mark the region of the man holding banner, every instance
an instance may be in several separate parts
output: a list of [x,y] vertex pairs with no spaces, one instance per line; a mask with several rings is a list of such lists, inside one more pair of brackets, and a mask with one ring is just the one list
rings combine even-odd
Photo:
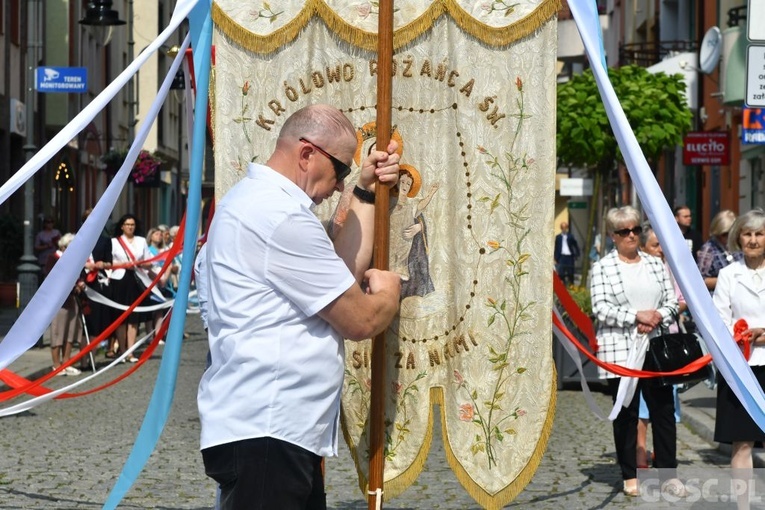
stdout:
[[344,371],[343,339],[369,339],[384,329],[398,310],[401,278],[393,272],[370,269],[374,229],[374,181],[386,186],[396,184],[399,170],[395,141],[384,151],[372,151],[363,163],[345,221],[332,242],[310,208],[343,188],[357,144],[354,126],[338,109],[325,105],[311,105],[297,111],[284,122],[273,153],[265,165],[249,164],[247,176],[228,192],[218,206],[208,236],[205,266],[201,272],[208,290],[208,320],[211,363],[200,381],[198,403],[202,427],[201,444],[206,473],[221,485],[221,509],[250,508],[325,508],[321,457],[337,455],[341,385]]

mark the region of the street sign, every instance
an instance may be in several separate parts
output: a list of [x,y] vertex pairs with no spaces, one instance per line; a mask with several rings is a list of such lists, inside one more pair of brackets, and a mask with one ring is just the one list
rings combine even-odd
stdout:
[[742,143],[747,144],[765,144],[765,109],[744,108],[742,114]]
[[579,201],[572,201],[568,202],[567,207],[570,209],[586,209],[587,207],[587,202]]
[[36,70],[36,88],[39,92],[48,93],[83,93],[87,91],[87,68],[81,67],[38,67]]
[[[765,42],[765,23],[761,23],[765,18],[765,0],[749,0],[747,11],[747,36],[750,42]],[[761,20],[757,22],[753,22],[753,20]]]
[[746,73],[747,78],[746,83],[745,104],[750,107],[757,108],[765,107],[765,45],[751,45],[747,46]]
[[593,192],[593,179],[575,178],[564,178],[560,180],[560,187],[559,192],[560,196],[591,196]]
[[683,154],[683,165],[728,165],[730,161],[730,140],[728,132],[690,132],[684,137]]

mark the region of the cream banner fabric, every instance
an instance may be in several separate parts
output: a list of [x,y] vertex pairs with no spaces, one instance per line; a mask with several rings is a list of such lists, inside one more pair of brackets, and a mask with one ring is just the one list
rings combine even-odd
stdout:
[[[385,499],[395,497],[415,481],[429,451],[433,419],[441,419],[448,461],[465,489],[485,508],[500,508],[520,492],[533,476],[551,431],[555,404],[554,367],[551,348],[552,260],[555,153],[555,121],[556,1],[445,2],[395,1],[395,19],[392,136],[401,146],[402,175],[398,193],[391,201],[390,267],[404,278],[400,315],[388,330],[385,474]],[[359,163],[375,143],[376,73],[376,2],[288,2],[289,7],[261,1],[222,0],[213,5],[215,57],[213,113],[217,198],[243,177],[247,161],[263,162],[273,149],[278,130],[289,115],[309,103],[329,103],[343,110],[357,127],[359,144],[353,174],[346,182],[354,183]],[[367,478],[371,341],[346,342],[346,373],[342,413],[344,434],[354,456],[364,492]],[[330,225],[343,220],[341,202],[338,215],[330,216],[346,194],[316,211]]]

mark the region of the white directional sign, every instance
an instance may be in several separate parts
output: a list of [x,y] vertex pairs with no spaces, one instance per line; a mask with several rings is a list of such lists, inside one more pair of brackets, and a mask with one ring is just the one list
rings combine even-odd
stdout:
[[750,42],[765,42],[765,0],[749,0],[747,12],[747,36]]
[[746,61],[747,73],[745,102],[746,106],[754,108],[765,108],[765,45],[750,45],[747,49],[747,57]]

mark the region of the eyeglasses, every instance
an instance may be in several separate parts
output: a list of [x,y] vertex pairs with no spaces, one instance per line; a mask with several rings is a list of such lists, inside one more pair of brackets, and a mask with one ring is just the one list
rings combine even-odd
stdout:
[[307,143],[312,146],[322,154],[330,160],[333,165],[337,180],[342,182],[351,172],[351,168],[349,166],[330,154],[320,147],[312,142],[306,139],[301,137],[299,141]]
[[643,230],[641,226],[637,226],[630,229],[626,228],[614,231],[614,234],[618,235],[621,237],[626,237],[631,233],[637,236],[641,234]]

